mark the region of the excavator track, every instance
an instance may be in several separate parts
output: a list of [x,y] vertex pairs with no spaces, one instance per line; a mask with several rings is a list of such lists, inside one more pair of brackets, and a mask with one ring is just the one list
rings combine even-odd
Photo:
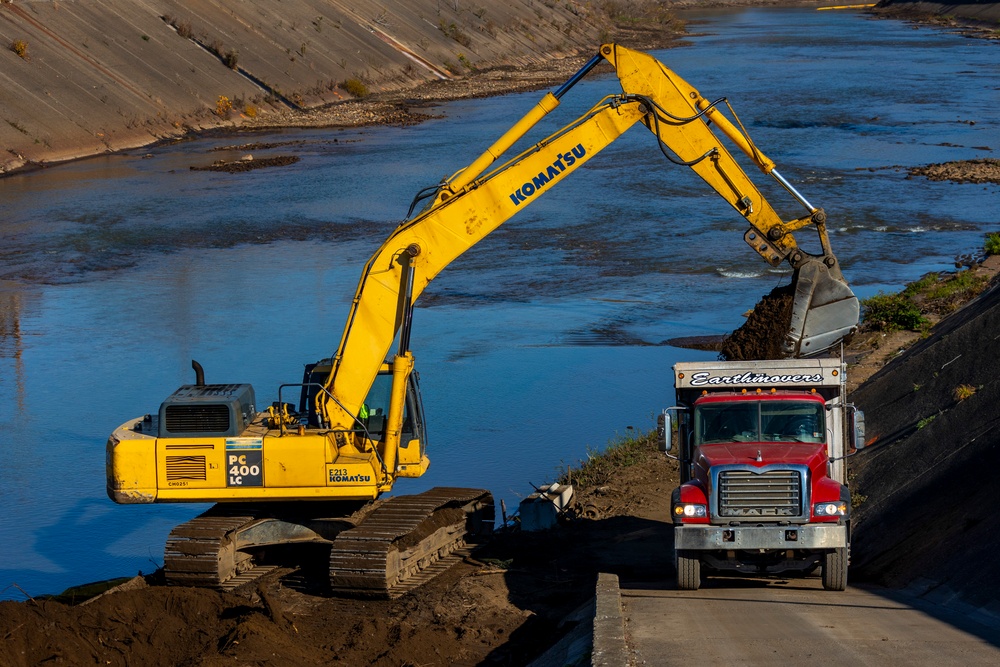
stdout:
[[489,492],[481,489],[437,487],[418,495],[393,497],[370,513],[359,526],[342,532],[333,542],[330,558],[330,585],[333,593],[358,597],[391,598],[398,597],[445,570],[465,553],[466,539],[472,540],[492,530],[494,515],[493,497]]
[[[351,516],[332,517],[325,521],[327,537],[308,541],[332,544],[329,564],[330,588],[337,594],[364,597],[394,598],[426,582],[468,554],[466,538],[473,540],[491,532],[494,519],[493,497],[487,490],[438,487],[418,495],[395,497],[367,507]],[[164,571],[167,584],[229,590],[249,584],[278,569],[279,565],[255,563],[245,547],[266,546],[247,537],[275,518],[253,507],[234,505],[216,505],[197,517],[173,529],[167,540],[164,555]],[[302,542],[301,534],[293,530],[287,542]],[[270,544],[283,543],[280,538]]]
[[262,576],[274,568],[254,567],[250,556],[237,551],[234,536],[237,531],[253,523],[257,518],[243,508],[233,513],[214,507],[201,515],[174,528],[167,539],[164,555],[164,572],[168,584],[223,589],[232,589]]

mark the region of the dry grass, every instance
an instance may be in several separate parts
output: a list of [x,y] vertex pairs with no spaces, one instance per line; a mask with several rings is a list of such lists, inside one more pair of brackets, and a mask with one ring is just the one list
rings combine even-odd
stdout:
[[[621,468],[644,463],[657,454],[656,432],[616,437],[603,452],[589,451],[587,460],[571,471],[572,483],[583,488],[602,485],[611,482]],[[569,475],[560,482],[568,483]]]
[[975,395],[976,391],[976,387],[966,384],[961,384],[954,389],[953,394],[955,400],[961,402]]
[[14,39],[9,48],[13,52],[21,58],[27,60],[28,58],[28,45],[26,41],[19,39]]

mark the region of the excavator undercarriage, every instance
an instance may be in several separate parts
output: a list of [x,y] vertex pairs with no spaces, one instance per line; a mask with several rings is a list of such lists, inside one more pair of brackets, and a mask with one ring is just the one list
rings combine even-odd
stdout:
[[419,585],[451,563],[453,555],[490,536],[494,521],[493,499],[489,492],[479,489],[437,487],[417,495],[395,497],[358,506],[354,503],[325,503],[319,506],[243,505],[217,504],[197,517],[174,528],[167,540],[163,570],[169,584],[232,590],[256,580],[283,565],[298,560],[287,553],[292,546],[315,545],[314,549],[303,549],[299,560],[318,553],[328,556],[329,590],[335,594],[355,597],[394,598]]

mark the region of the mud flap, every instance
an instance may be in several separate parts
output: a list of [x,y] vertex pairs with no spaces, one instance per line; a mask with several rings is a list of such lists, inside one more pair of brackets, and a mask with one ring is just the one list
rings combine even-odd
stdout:
[[859,301],[841,275],[839,269],[831,269],[819,259],[809,259],[797,269],[793,278],[794,296],[790,327],[784,341],[783,350],[787,357],[808,357],[819,353],[838,343],[845,337],[853,333],[859,322],[860,308]]

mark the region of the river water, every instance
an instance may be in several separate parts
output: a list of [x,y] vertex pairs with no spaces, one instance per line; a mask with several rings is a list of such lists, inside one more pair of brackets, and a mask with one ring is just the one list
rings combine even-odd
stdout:
[[[104,442],[117,424],[151,411],[178,386],[193,381],[190,359],[202,362],[208,382],[252,382],[262,404],[275,400],[279,383],[300,381],[302,365],[333,352],[363,263],[404,215],[414,193],[466,165],[533,104],[540,92],[453,103],[434,109],[435,119],[411,128],[287,131],[240,137],[215,137],[83,161],[0,181],[0,599],[54,592],[82,582],[149,571],[159,564],[169,528],[204,509],[194,505],[116,506],[104,494]],[[770,270],[742,243],[742,219],[690,172],[665,161],[639,126],[444,271],[419,301],[412,338],[429,418],[431,469],[422,479],[400,481],[397,492],[414,493],[436,485],[485,486],[513,507],[523,495],[618,436],[652,427],[655,412],[670,403],[671,364],[714,355],[662,344],[676,336],[721,334],[733,329],[758,298],[789,278],[785,270]],[[904,167],[994,155],[1000,147],[1000,49],[994,44],[852,13],[791,9],[743,9],[699,14],[689,45],[656,54],[711,99],[727,96],[762,150],[814,205],[825,207],[843,271],[860,297],[897,288],[928,271],[951,269],[954,257],[981,248],[984,232],[1000,229],[998,187],[907,179]],[[295,165],[234,175],[188,169],[248,152],[224,147],[245,142],[279,143],[253,155],[298,155]],[[579,84],[544,126],[558,128],[617,87],[604,76]],[[803,210],[776,188],[758,179],[782,215],[797,218]]]

